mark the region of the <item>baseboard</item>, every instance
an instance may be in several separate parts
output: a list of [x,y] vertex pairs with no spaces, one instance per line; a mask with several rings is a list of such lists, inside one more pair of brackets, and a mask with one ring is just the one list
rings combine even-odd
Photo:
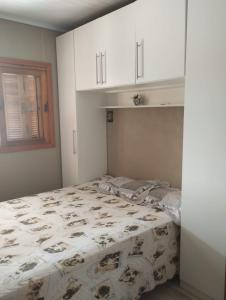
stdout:
[[200,291],[188,284],[183,281],[180,281],[180,285],[182,289],[192,297],[195,299],[200,300],[214,300],[214,299],[206,295]]

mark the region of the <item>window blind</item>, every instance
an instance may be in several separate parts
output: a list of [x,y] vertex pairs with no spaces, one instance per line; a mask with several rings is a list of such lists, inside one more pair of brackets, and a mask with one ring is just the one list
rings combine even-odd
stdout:
[[15,74],[7,73],[3,73],[2,76],[3,96],[5,113],[6,129],[7,141],[12,142],[23,140],[29,140],[40,139],[39,120],[39,110],[38,87],[35,76],[31,75]]
[[40,62],[14,59],[0,58],[0,153],[16,152],[50,148],[55,147],[53,109],[53,98],[51,72],[51,64],[44,62]]

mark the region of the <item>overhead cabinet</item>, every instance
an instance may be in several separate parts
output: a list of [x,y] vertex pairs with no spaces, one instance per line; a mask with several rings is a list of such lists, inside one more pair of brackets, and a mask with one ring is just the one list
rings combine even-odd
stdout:
[[145,83],[172,79],[184,77],[185,55],[186,9],[186,0],[139,0],[135,2],[134,8],[136,12],[135,16],[136,24],[136,83]]
[[134,61],[135,53],[135,49],[134,45],[135,41],[135,26],[133,16],[133,5],[129,5],[108,15],[103,18],[103,20],[105,31],[105,48],[103,64],[103,87],[112,87],[130,85],[135,85],[135,79],[134,75],[135,69]]
[[102,33],[102,28],[101,24],[103,19],[98,19],[74,30],[74,42],[76,79],[76,90],[89,90],[98,88],[100,85],[102,80],[101,63],[101,55],[104,50],[104,41]]
[[118,86],[135,84],[135,79],[134,75],[135,69],[134,63],[135,51],[134,45],[135,41],[135,33],[134,35],[135,25],[132,16],[133,10],[133,6],[127,6],[101,18],[82,26],[74,31],[75,39],[75,58],[76,80],[76,86],[77,90],[90,90],[94,89]]
[[115,87],[173,79],[184,77],[185,53],[186,11],[186,0],[139,0],[114,12],[78,28],[74,31],[75,39],[75,43],[74,47],[75,51],[76,87],[78,91]]

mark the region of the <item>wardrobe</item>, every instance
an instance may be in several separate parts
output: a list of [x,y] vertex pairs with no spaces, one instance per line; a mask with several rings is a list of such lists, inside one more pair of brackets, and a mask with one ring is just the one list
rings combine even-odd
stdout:
[[60,107],[62,165],[63,181],[64,186],[85,182],[106,173],[107,169],[106,126],[106,111],[100,107],[107,107],[106,93],[110,89],[142,87],[162,85],[183,84],[185,63],[186,0],[181,0],[140,0],[71,31],[57,38],[57,51]]
[[187,57],[186,69],[184,137],[183,157],[182,212],[181,255],[181,271],[180,275],[183,285],[187,288],[197,291],[198,296],[202,299],[224,300],[226,241],[226,187],[225,183],[226,173],[226,120],[225,116],[226,110],[226,1],[222,0],[188,0],[188,7]]
[[226,187],[225,183],[226,173],[226,124],[225,120],[226,102],[226,2],[222,0],[137,0],[131,4],[62,35],[57,38],[57,52],[60,108],[63,186],[82,183],[105,174],[107,169],[106,110],[123,107],[126,103],[118,103],[114,97],[114,91],[140,91],[154,88],[169,87],[185,87],[185,103],[173,101],[162,103],[149,103],[149,107],[160,106],[184,106],[185,117],[184,129],[182,199],[181,254],[181,264],[180,277],[182,286],[189,290],[201,299],[224,300],[224,282],[226,247]]

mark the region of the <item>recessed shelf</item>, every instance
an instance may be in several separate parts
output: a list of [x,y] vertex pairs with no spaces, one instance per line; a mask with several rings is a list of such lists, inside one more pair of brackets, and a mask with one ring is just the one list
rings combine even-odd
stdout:
[[149,108],[155,108],[172,107],[184,107],[184,105],[183,103],[180,103],[176,104],[157,104],[149,105],[151,104],[145,105],[136,105],[138,106],[132,105],[121,105],[115,106],[117,105],[109,106],[101,106],[98,108],[103,109],[132,109]]

